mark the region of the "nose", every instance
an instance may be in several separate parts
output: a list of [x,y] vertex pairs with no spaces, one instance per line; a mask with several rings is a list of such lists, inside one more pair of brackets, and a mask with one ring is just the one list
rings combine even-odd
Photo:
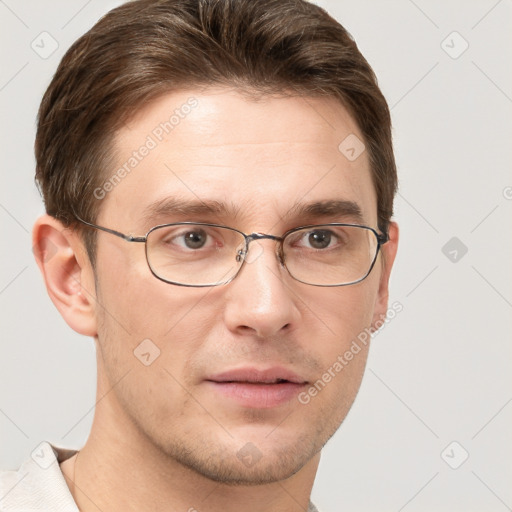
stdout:
[[225,291],[226,304],[224,310],[224,320],[227,327],[231,332],[265,338],[293,330],[296,326],[300,315],[297,305],[297,298],[294,285],[290,281],[286,271],[278,260],[276,253],[276,242],[272,240],[253,240],[249,245],[244,265],[235,279],[226,286]]

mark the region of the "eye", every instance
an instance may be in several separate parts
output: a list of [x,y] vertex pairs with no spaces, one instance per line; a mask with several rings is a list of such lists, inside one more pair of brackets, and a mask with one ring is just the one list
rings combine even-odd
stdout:
[[211,249],[218,246],[220,242],[215,239],[208,230],[197,226],[197,227],[188,228],[184,229],[175,227],[163,230],[159,233],[162,247],[166,247],[168,249],[177,249],[194,251],[198,251],[202,249]]
[[331,229],[312,229],[295,234],[298,235],[293,242],[293,245],[309,249],[322,250],[330,248],[340,244],[341,240],[339,236]]
[[207,234],[205,230],[201,229],[196,229],[192,231],[188,231],[176,238],[182,238],[184,243],[187,248],[192,249],[197,249],[202,248],[205,244],[207,240]]
[[316,230],[308,233],[305,233],[304,238],[306,238],[308,243],[312,248],[317,249],[323,249],[328,248],[330,244],[333,236],[332,232],[328,230]]

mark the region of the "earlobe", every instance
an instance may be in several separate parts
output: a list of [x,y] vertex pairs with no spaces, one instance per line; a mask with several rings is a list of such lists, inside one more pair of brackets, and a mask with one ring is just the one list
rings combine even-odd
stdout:
[[33,250],[38,266],[42,274],[50,298],[70,327],[79,333],[88,336],[93,336],[97,335],[95,305],[96,301],[95,294],[94,274],[81,239],[76,232],[66,227],[58,220],[48,215],[43,215],[35,223],[32,234]]
[[374,309],[374,313],[372,321],[372,327],[377,330],[382,325],[387,313],[389,293],[389,281],[392,268],[396,255],[398,247],[399,231],[397,223],[391,222],[388,229],[389,239],[381,248],[382,267],[377,297]]

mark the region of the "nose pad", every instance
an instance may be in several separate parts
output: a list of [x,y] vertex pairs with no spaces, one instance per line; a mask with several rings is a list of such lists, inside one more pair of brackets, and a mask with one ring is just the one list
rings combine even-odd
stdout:
[[252,244],[251,242],[249,249],[246,251],[245,255],[245,259],[246,263],[252,263],[258,259],[261,255],[263,252],[263,247],[261,243],[257,240],[251,240]]
[[[253,238],[248,241],[245,247],[238,250],[236,257],[236,261],[239,263],[243,261],[246,263],[252,263],[255,261],[263,254],[264,248],[258,239]],[[275,250],[275,254],[280,265],[284,267],[284,255],[281,248]],[[269,236],[268,238],[273,238]]]
[[282,244],[276,249],[276,253],[278,261],[280,265],[280,266],[284,268],[286,266],[285,263],[284,249]]
[[239,249],[237,253],[236,260],[239,263],[243,261],[250,264],[258,259],[263,252],[263,247],[261,243],[257,240],[252,239],[249,244],[245,247],[241,249]]

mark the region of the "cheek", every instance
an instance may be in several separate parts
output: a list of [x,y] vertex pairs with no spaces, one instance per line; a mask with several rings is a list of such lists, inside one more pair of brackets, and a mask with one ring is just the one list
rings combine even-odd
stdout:
[[322,430],[325,436],[331,436],[344,419],[353,403],[359,389],[366,363],[371,339],[370,330],[375,294],[375,284],[370,281],[347,287],[330,290],[323,299],[315,302],[317,310],[322,309],[322,319],[331,332],[330,339],[314,345],[315,356],[321,363],[321,369],[316,376],[316,380],[299,396],[299,401],[310,410],[309,417],[322,418]]
[[364,370],[371,338],[370,331],[378,280],[370,275],[366,280],[358,284],[346,287],[334,288],[319,296],[313,301],[313,311],[318,313],[320,320],[317,325],[325,325],[330,333],[329,338],[311,348],[316,352],[315,357],[321,364],[322,370],[317,377],[320,381],[316,387],[317,391],[312,390],[313,396],[317,392],[322,395],[322,399],[318,400],[318,405],[329,403],[335,410],[347,412],[357,392]]
[[109,246],[97,259],[102,262],[98,272],[100,310],[102,309],[107,322],[112,324],[122,337],[128,336],[139,341],[153,336],[159,339],[171,330],[176,323],[187,315],[187,310],[192,310],[195,303],[199,301],[204,291],[194,292],[162,282],[153,275],[146,261],[144,244],[134,243],[125,243],[120,246]]
[[371,325],[378,287],[378,277],[371,274],[363,282],[345,287],[328,289],[311,302],[313,311],[318,312],[331,332],[335,340],[339,340],[335,344],[339,348],[344,346]]
[[179,419],[193,404],[188,404],[189,397],[184,389],[188,389],[191,363],[198,349],[199,331],[204,332],[205,325],[198,317],[200,308],[195,306],[202,298],[195,292],[185,299],[182,292],[150,275],[143,279],[133,277],[130,283],[123,285],[118,276],[102,281],[98,289],[98,299],[102,305],[101,320],[98,332],[98,342],[101,348],[101,366],[121,406],[120,414],[127,414],[143,429],[172,429],[175,424],[171,418]]
[[[165,368],[181,382],[186,378],[187,368],[211,327],[212,320],[204,306],[209,289],[176,287],[163,282],[153,276],[148,268],[143,251],[138,255],[142,261],[129,261],[117,260],[116,265],[111,264],[115,259],[109,259],[109,264],[103,266],[102,272],[98,274],[98,311],[100,319],[98,331],[98,337],[107,369],[112,378],[119,378],[129,370],[140,370],[146,364]],[[151,386],[161,378],[153,371],[149,371],[139,376]],[[169,374],[162,375],[168,379]]]

